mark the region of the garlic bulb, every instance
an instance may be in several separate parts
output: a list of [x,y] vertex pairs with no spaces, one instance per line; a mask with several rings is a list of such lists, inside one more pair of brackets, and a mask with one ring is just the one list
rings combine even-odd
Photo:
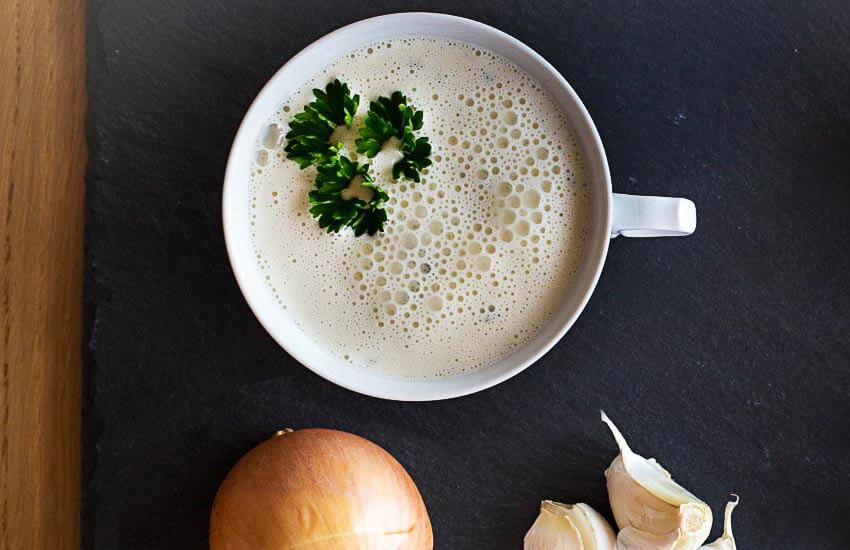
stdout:
[[616,550],[616,540],[612,529],[601,515],[588,505],[581,503],[570,505],[546,500],[541,503],[540,514],[524,538],[524,550]]
[[736,550],[736,545],[732,530],[732,522],[731,524],[732,512],[737,505],[739,500],[737,495],[732,495],[735,499],[735,500],[728,502],[725,509],[724,526],[724,530],[722,536],[712,543],[702,547],[702,549],[719,550]]
[[697,550],[708,537],[712,522],[710,507],[672,480],[671,475],[653,459],[647,459],[633,452],[620,432],[603,411],[602,420],[609,426],[620,449],[620,453],[605,472],[611,507],[617,524],[621,530],[617,537],[618,550]]

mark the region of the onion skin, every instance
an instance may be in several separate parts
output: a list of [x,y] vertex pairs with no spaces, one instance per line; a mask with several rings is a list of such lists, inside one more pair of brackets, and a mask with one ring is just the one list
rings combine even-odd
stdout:
[[210,550],[385,550],[430,550],[434,547],[431,524],[423,501],[413,481],[401,465],[385,450],[364,438],[344,432],[326,429],[306,429],[280,433],[251,450],[236,463],[220,486],[211,513]]

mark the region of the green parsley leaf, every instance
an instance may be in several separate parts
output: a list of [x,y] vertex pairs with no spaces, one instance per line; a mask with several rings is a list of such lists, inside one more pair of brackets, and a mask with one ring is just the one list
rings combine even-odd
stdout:
[[371,109],[367,114],[364,122],[364,126],[358,130],[359,137],[355,140],[356,149],[358,153],[364,153],[370,158],[376,156],[385,141],[395,135],[395,130],[390,121],[376,114]]
[[350,126],[359,104],[359,95],[351,96],[347,84],[341,82],[337,79],[327,85],[325,91],[318,89],[314,89],[313,92],[317,99],[311,104],[319,114],[337,126],[343,125]]
[[355,143],[357,152],[366,154],[370,159],[378,153],[386,140],[397,136],[401,141],[401,150],[404,157],[393,165],[393,176],[396,180],[402,175],[406,178],[418,182],[420,178],[419,172],[431,164],[430,158],[431,148],[427,138],[423,137],[416,139],[412,132],[422,129],[423,123],[423,112],[408,104],[406,96],[397,90],[389,97],[380,97],[371,103],[362,128],[358,132],[359,136]]
[[[335,233],[347,226],[353,229],[355,236],[359,236],[365,233],[372,235],[379,231],[383,231],[387,216],[383,206],[388,199],[386,192],[376,184],[368,174],[369,165],[360,165],[344,156],[337,154],[328,161],[318,166],[315,189],[309,193],[308,197],[311,204],[310,214],[319,219],[319,226]],[[367,201],[357,197],[344,198],[343,193],[357,176],[362,178],[361,185],[371,190],[371,198]]]
[[287,144],[284,149],[289,159],[295,161],[302,169],[314,164],[319,164],[333,157],[339,150],[339,144],[330,144],[330,137],[337,126],[343,125],[350,126],[359,104],[359,95],[351,96],[348,86],[337,79],[326,86],[325,90],[314,89],[313,93],[316,99],[305,107],[304,111],[294,116],[289,125],[290,129],[286,135]]
[[389,97],[380,97],[376,100],[371,102],[369,111],[364,122],[365,126],[358,131],[360,136],[356,141],[357,152],[366,153],[368,157],[374,157],[386,140],[392,137],[403,138],[405,132],[419,130],[423,124],[423,113],[407,103],[407,97],[397,90]]
[[404,133],[401,143],[401,150],[403,154],[403,158],[395,163],[392,168],[393,178],[398,179],[402,174],[406,178],[416,182],[420,182],[420,172],[432,164],[429,157],[431,152],[431,146],[427,137],[422,137],[416,138],[411,130]]

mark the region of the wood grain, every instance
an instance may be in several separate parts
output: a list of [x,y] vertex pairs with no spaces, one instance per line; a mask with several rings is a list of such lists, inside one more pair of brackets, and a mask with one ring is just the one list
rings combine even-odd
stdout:
[[0,549],[68,549],[80,547],[80,474],[83,229],[84,174],[86,158],[84,135],[84,0],[4,0],[0,5],[0,135],[2,188],[0,192],[0,259],[2,263],[0,333],[1,366],[0,381]]

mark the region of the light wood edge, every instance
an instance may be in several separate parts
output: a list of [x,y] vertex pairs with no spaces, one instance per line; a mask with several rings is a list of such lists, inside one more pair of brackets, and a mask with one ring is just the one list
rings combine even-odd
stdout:
[[84,0],[8,0],[0,3],[0,175],[2,182],[0,190],[0,359],[0,549],[74,549],[80,547],[81,365],[85,143]]

